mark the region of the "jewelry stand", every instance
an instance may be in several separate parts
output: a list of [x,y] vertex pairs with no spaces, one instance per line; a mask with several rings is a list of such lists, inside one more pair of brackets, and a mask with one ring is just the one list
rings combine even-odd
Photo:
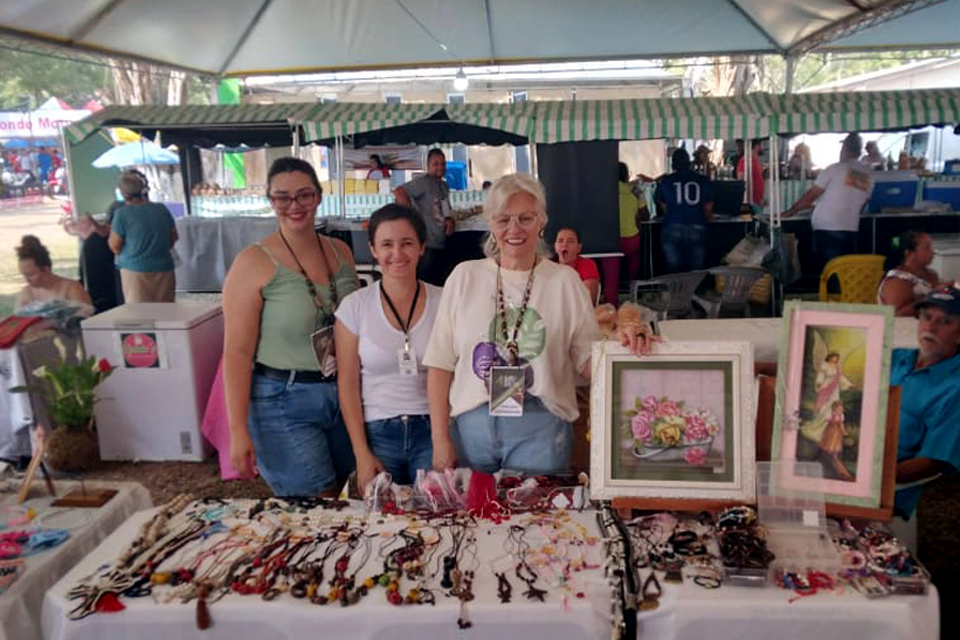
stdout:
[[80,487],[72,489],[63,496],[53,502],[51,506],[64,507],[93,508],[98,508],[102,506],[119,492],[113,489],[88,489],[85,484],[82,473],[79,476]]

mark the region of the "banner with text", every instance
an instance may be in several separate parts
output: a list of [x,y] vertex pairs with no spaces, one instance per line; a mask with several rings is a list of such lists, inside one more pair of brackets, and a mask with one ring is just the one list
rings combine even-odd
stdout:
[[0,141],[16,138],[26,139],[33,138],[60,138],[60,128],[89,116],[90,112],[86,110],[67,110],[49,109],[30,112],[0,112]]

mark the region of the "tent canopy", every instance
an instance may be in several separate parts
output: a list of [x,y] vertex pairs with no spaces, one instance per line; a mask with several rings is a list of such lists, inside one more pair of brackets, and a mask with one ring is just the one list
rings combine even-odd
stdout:
[[65,135],[72,143],[77,144],[103,127],[122,127],[135,131],[148,138],[153,138],[159,133],[164,144],[194,145],[204,147],[212,147],[218,144],[235,147],[245,144],[252,146],[291,146],[293,138],[291,123],[308,105],[300,103],[282,103],[273,105],[251,104],[242,105],[142,106],[109,106],[64,129]]
[[213,75],[244,75],[309,71],[571,60],[642,58],[750,53],[797,54],[812,50],[918,46],[960,47],[960,0],[605,0],[281,0],[12,0],[0,3],[0,34],[100,53],[143,60]]
[[290,146],[298,129],[301,142],[314,142],[330,146],[338,135],[350,139],[354,146],[394,143],[526,144],[600,140],[627,140],[665,138],[756,138],[776,134],[907,129],[914,126],[960,123],[960,89],[834,93],[808,93],[783,96],[760,93],[734,98],[679,98],[594,101],[536,101],[507,104],[464,104],[460,105],[356,103],[194,106],[183,107],[145,106],[110,106],[64,129],[67,137],[75,145],[103,126],[125,126],[152,138],[159,131],[165,144],[178,143],[210,147],[215,145]]

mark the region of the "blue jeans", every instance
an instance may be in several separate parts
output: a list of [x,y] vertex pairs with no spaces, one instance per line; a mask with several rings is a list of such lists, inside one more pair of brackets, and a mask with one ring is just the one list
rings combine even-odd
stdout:
[[259,471],[276,496],[315,496],[325,491],[339,488],[355,467],[352,449],[339,408],[336,383],[292,383],[254,374],[251,383],[248,426],[255,450]]
[[368,444],[372,452],[391,475],[395,484],[412,485],[419,469],[430,470],[432,466],[432,445],[429,415],[414,415],[412,416],[400,416],[367,422],[365,427]]
[[668,273],[677,273],[704,269],[706,259],[706,225],[688,224],[666,224],[661,231],[661,242],[665,265]]
[[572,448],[572,429],[570,424],[549,412],[537,397],[526,395],[524,403],[524,413],[522,417],[490,417],[486,404],[457,416],[451,427],[451,434],[460,466],[467,466],[480,472],[493,473],[501,469],[517,470],[529,474],[548,474],[565,473],[569,471]]
[[813,230],[813,247],[820,261],[820,273],[829,260],[835,257],[856,253],[858,233],[853,231]]

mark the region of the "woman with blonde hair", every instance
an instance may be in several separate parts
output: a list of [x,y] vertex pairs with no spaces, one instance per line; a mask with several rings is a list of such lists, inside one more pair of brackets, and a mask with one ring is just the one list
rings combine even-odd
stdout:
[[[571,423],[578,415],[575,390],[578,375],[589,377],[591,344],[601,336],[588,294],[575,271],[546,258],[542,238],[547,219],[545,192],[539,181],[526,174],[513,174],[499,178],[487,193],[483,211],[491,231],[484,246],[488,258],[460,263],[445,283],[432,335],[423,362],[428,368],[428,397],[432,432],[434,469],[447,469],[459,464],[490,474],[504,467],[528,473],[555,473],[568,471],[572,448]],[[648,347],[645,328],[629,323],[619,328],[621,341],[637,353]]]

